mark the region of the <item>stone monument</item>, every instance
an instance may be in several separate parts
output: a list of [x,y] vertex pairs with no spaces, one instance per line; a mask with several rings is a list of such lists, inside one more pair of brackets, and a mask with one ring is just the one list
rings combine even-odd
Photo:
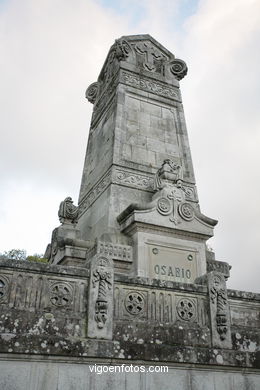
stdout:
[[[78,203],[74,205],[70,196],[61,202],[58,213],[61,225],[53,230],[51,241],[46,250],[47,264],[2,260],[0,274],[1,333],[0,346],[1,358],[0,389],[112,389],[116,387],[122,389],[244,389],[260,389],[260,354],[259,350],[260,322],[260,294],[227,289],[226,282],[230,275],[231,266],[226,262],[216,260],[214,253],[207,250],[206,242],[212,236],[217,221],[203,214],[200,209],[179,84],[180,80],[187,74],[187,64],[176,57],[148,34],[121,37],[112,45],[97,81],[88,86],[85,97],[94,105]],[[121,371],[119,376],[111,371],[99,376],[86,368],[97,364],[110,367],[134,365],[136,372]],[[167,374],[153,372],[147,368],[162,365],[169,367]],[[146,367],[145,372],[136,373],[141,366]]]

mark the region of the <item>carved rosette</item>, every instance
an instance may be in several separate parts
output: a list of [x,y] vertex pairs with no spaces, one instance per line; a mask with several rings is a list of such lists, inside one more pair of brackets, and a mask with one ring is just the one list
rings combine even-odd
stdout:
[[173,210],[172,202],[168,199],[166,197],[162,197],[158,199],[157,205],[157,209],[160,214],[165,215],[169,215]]
[[73,300],[73,296],[72,287],[70,284],[59,282],[52,284],[50,288],[50,302],[55,306],[59,308],[69,308],[71,305]]
[[178,59],[174,59],[171,63],[170,66],[170,70],[173,75],[174,75],[177,80],[180,80],[186,76],[188,69],[186,63],[182,60]]
[[188,298],[183,298],[179,300],[176,309],[177,313],[180,319],[181,319],[184,321],[192,321],[195,319],[197,311],[197,309],[194,301]]
[[133,292],[128,293],[125,299],[125,307],[128,313],[134,316],[138,316],[139,314],[143,313],[144,309],[145,302],[144,301],[144,297],[138,292],[133,291]]
[[178,207],[178,211],[180,215],[184,220],[188,221],[192,221],[194,217],[194,210],[190,203],[180,203]]
[[98,92],[98,82],[93,82],[87,89],[85,95],[87,99],[90,103],[94,104],[96,100]]

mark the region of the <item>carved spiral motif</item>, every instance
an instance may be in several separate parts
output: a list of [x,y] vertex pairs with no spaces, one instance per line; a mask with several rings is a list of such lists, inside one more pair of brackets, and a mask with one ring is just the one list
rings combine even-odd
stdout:
[[144,299],[142,295],[137,292],[132,292],[128,294],[125,299],[125,305],[126,309],[129,313],[133,315],[137,315],[144,311]]
[[58,284],[54,284],[51,288],[50,300],[53,305],[59,307],[65,307],[70,305],[72,301],[72,296],[71,292],[69,288],[66,284],[62,283],[56,283]]
[[170,70],[174,76],[175,76],[177,80],[181,80],[187,73],[188,69],[186,63],[183,61],[179,59],[175,59],[172,63],[170,69]]
[[95,82],[93,83],[88,87],[86,91],[86,95],[85,95],[87,99],[90,103],[94,104],[97,96],[98,88],[98,84],[99,83]]
[[194,211],[192,206],[188,203],[181,203],[178,208],[179,213],[182,218],[187,221],[189,221],[193,220],[194,216]]
[[188,299],[182,299],[178,302],[177,307],[177,312],[180,318],[185,321],[189,321],[195,318],[196,312],[196,308],[192,300]]
[[122,50],[127,57],[131,51],[131,47],[129,43],[125,40],[122,40],[120,43],[120,45],[122,49]]
[[166,198],[163,197],[159,199],[157,203],[157,209],[159,213],[163,215],[167,215],[171,213],[172,209],[171,202]]

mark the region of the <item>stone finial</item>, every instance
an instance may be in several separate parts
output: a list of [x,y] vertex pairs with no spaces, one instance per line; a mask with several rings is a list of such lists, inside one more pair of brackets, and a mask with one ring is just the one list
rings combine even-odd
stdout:
[[65,200],[60,203],[58,214],[60,222],[62,223],[67,222],[73,223],[73,224],[77,223],[78,217],[78,206],[77,208],[74,204],[73,206],[73,201],[71,197],[66,197]]

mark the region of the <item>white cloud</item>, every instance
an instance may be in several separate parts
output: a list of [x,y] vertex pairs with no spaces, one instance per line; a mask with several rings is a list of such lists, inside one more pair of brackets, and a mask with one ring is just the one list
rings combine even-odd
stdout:
[[183,42],[183,55],[188,62],[190,69],[189,76],[183,84],[183,94],[190,138],[202,209],[210,216],[217,217],[219,222],[212,245],[216,251],[216,259],[229,261],[233,267],[229,286],[237,288],[259,290],[259,255],[258,250],[260,209],[258,203],[260,188],[260,177],[259,173],[260,159],[258,151],[260,143],[260,113],[259,109],[260,85],[258,74],[260,63],[260,54],[258,48],[260,36],[260,6],[258,1],[209,1],[202,1],[198,11],[186,24],[186,32]]

